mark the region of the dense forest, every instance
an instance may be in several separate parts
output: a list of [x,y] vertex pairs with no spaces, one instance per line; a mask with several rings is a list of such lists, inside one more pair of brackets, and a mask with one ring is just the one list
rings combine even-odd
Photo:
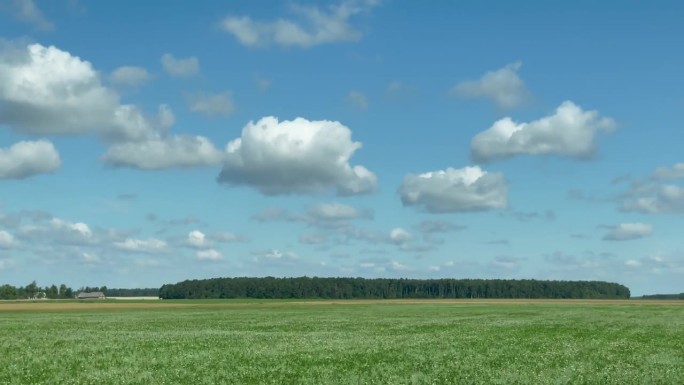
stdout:
[[[597,281],[564,281],[477,279],[384,279],[304,277],[294,278],[276,278],[272,277],[258,278],[241,277],[243,278],[220,278],[201,280],[189,280],[174,284],[167,284],[160,288],[112,289],[105,287],[82,287],[76,291],[65,285],[39,287],[35,281],[23,287],[16,287],[6,284],[0,286],[0,299],[6,300],[21,299],[71,299],[80,292],[102,291],[107,297],[159,296],[165,299],[210,299],[214,298],[309,299],[319,298],[326,299],[459,298],[504,298],[605,299],[630,298],[629,288],[619,284]],[[642,299],[684,299],[684,294],[643,296]]]
[[251,278],[242,278],[220,278],[200,280],[188,280],[174,284],[163,285],[159,291],[160,298],[166,299],[252,298],[271,299],[305,298],[340,299],[390,299],[413,298],[538,298],[561,299],[630,299],[630,290],[621,284],[596,281],[553,281],[531,280],[467,279],[384,279],[304,277],[294,278]]
[[157,296],[159,292],[158,288],[115,289],[110,289],[105,286],[99,287],[82,287],[78,290],[74,290],[64,284],[58,286],[54,285],[42,287],[38,286],[34,281],[23,287],[16,287],[8,284],[0,285],[0,300],[33,299],[71,299],[81,292],[103,292],[106,297],[127,297],[150,296]]

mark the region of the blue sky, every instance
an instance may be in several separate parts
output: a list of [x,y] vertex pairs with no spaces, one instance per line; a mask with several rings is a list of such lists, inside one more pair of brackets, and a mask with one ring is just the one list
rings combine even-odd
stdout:
[[684,250],[681,233],[684,208],[684,164],[681,113],[684,109],[684,10],[678,2],[490,2],[340,0],[336,2],[115,2],[0,0],[0,281],[18,285],[64,283],[74,286],[151,287],[186,279],[225,276],[317,276],[593,279],[624,283],[636,294],[684,291]]

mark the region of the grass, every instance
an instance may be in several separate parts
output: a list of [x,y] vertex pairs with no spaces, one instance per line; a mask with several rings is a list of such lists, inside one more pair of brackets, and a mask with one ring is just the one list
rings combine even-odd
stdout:
[[533,384],[684,384],[684,305],[676,303],[594,302],[487,302],[469,301],[353,302],[317,301],[295,302],[269,301],[180,301],[117,303],[0,303],[0,384],[431,384]]

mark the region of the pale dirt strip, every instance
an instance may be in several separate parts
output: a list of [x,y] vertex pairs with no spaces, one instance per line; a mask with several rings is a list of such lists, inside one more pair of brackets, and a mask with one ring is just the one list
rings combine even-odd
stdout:
[[129,297],[117,297],[107,296],[106,299],[115,300],[160,300],[160,298],[155,296],[149,296]]
[[680,300],[565,300],[543,299],[414,299],[360,300],[305,300],[301,301],[285,300],[203,300],[199,301],[189,300],[128,301],[119,299],[110,301],[100,300],[65,301],[55,300],[27,301],[0,301],[0,312],[27,311],[76,311],[99,310],[144,310],[181,308],[201,308],[265,307],[310,306],[379,305],[490,305],[583,305],[609,305],[646,306],[655,305],[684,306],[684,301]]

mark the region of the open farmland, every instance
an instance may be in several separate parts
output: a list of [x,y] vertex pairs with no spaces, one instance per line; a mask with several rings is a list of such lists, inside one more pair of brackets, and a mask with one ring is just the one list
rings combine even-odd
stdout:
[[356,384],[550,383],[655,384],[684,383],[684,302],[596,301],[481,301],[465,300],[419,301],[265,301],[234,300],[228,301],[178,301],[0,302],[0,384],[319,384],[323,383]]

